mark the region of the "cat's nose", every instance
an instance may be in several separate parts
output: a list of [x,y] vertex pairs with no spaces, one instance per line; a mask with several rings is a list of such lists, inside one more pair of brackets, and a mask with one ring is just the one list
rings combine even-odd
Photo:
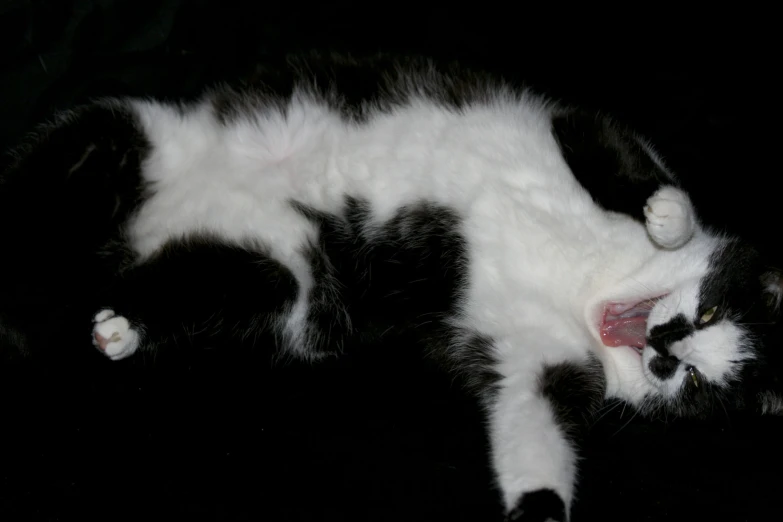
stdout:
[[654,351],[656,356],[664,357],[668,357],[672,354],[669,353],[669,347],[661,343],[655,342],[648,338],[646,342],[647,342],[646,348],[650,348]]
[[666,380],[672,377],[680,363],[679,359],[675,357],[666,355],[655,355],[650,361],[648,365],[651,372],[658,378],[662,380]]
[[647,340],[648,346],[654,349],[657,354],[663,357],[670,357],[672,354],[670,350],[674,344],[681,341],[690,335],[693,331],[693,326],[682,314],[678,314],[666,323],[654,326],[650,331]]

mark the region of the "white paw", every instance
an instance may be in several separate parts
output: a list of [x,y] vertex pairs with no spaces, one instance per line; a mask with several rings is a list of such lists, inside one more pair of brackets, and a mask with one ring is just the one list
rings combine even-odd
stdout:
[[694,234],[696,227],[696,218],[694,209],[688,196],[681,190],[671,186],[665,186],[657,191],[654,195],[647,200],[647,204],[644,209],[647,230],[653,240],[659,245],[666,248],[677,248],[685,244]]
[[92,344],[112,360],[119,360],[127,357],[134,353],[139,345],[140,337],[138,332],[131,327],[129,321],[124,317],[120,316],[116,316],[113,310],[103,310],[94,317],[93,337]]

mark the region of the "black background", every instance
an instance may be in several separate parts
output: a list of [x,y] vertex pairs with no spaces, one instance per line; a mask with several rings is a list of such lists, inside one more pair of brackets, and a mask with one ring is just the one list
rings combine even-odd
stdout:
[[[447,376],[424,363],[416,353],[394,345],[316,367],[292,363],[275,366],[262,348],[254,354],[229,351],[108,362],[85,343],[63,342],[51,331],[51,354],[0,368],[0,520],[428,520],[500,520],[497,494],[492,490],[482,420],[474,405]],[[64,0],[56,2],[4,2],[0,10],[0,144],[6,149],[51,112],[98,95],[196,96],[209,83],[243,77],[268,55],[311,48],[425,53],[438,58],[456,58],[501,72],[565,100],[609,110],[646,132],[689,186],[707,224],[743,233],[782,265],[779,243],[779,90],[775,80],[779,62],[763,21],[773,15],[758,10],[746,24],[739,13],[702,13],[699,20],[672,26],[682,13],[672,13],[653,25],[650,13],[612,13],[601,22],[581,14],[565,22],[565,7],[556,6],[557,16],[483,2],[463,10],[425,6],[246,3],[165,1],[157,2]],[[781,489],[783,420],[717,412],[710,422],[636,418],[621,406],[612,409],[592,428],[586,448],[573,520],[697,520],[754,521],[778,519]]]

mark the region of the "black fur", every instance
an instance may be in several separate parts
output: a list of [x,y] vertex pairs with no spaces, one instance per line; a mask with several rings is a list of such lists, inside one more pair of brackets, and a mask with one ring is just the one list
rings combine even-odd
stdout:
[[530,492],[523,495],[517,504],[510,512],[506,518],[506,522],[546,522],[550,521],[559,522],[566,522],[565,504],[556,492],[550,489],[541,489],[539,490]]
[[498,383],[501,377],[500,373],[496,369],[496,361],[494,355],[494,345],[492,339],[482,334],[473,333],[463,335],[458,342],[446,347],[445,356],[449,361],[452,368],[462,373],[469,388],[486,403],[492,403],[498,391]]
[[330,215],[297,203],[297,208],[318,225],[318,239],[305,249],[312,268],[315,285],[310,294],[309,323],[321,335],[317,348],[326,351],[346,342],[341,336],[354,338],[356,342],[371,342],[391,331],[419,329],[424,333],[455,313],[460,290],[464,286],[465,244],[459,230],[460,220],[450,209],[424,201],[401,208],[392,219],[378,227],[370,221],[370,208],[367,203],[352,197],[347,197],[342,215]]
[[602,366],[596,358],[592,357],[583,364],[567,362],[545,367],[539,377],[539,391],[551,404],[557,421],[561,428],[574,442],[578,442],[604,400],[606,385]]
[[679,363],[678,359],[670,355],[669,349],[672,344],[682,340],[691,335],[694,331],[694,327],[682,314],[678,314],[665,324],[658,325],[652,328],[648,336],[647,343],[651,347],[657,352],[658,356],[653,359],[650,364],[651,371],[658,377],[662,379],[667,379],[673,375]]
[[[574,448],[580,448],[588,429],[604,401],[606,388],[606,384],[602,366],[596,358],[592,356],[582,364],[568,362],[545,366],[539,377],[539,392],[551,405],[557,423],[565,436],[572,444]],[[536,520],[556,520],[565,521],[565,508],[562,500],[553,490],[542,490],[524,494],[515,507],[508,516],[507,520],[531,521]]]
[[654,161],[648,152],[630,131],[608,117],[599,114],[582,111],[574,111],[555,116],[552,123],[553,134],[571,171],[597,204],[606,210],[626,214],[643,223],[645,219],[643,210],[647,200],[663,185],[677,186],[676,181]]
[[268,332],[270,324],[292,304],[298,289],[297,282],[289,270],[256,247],[252,249],[228,244],[207,236],[198,236],[168,243],[150,259],[119,272],[105,293],[96,303],[96,312],[101,309],[110,309],[127,318],[142,334],[142,347],[151,348],[161,344],[174,345],[178,344],[208,346],[223,340],[228,336],[240,341],[257,341],[256,337]]
[[783,292],[783,281],[779,270],[771,268],[760,253],[750,246],[739,241],[729,241],[711,258],[711,271],[700,287],[700,306],[696,317],[713,306],[718,306],[711,323],[728,317],[748,330],[754,343],[747,348],[754,351],[744,363],[732,386],[735,405],[739,407],[766,410],[767,398],[771,396],[783,397],[783,378],[780,373],[783,366],[783,352],[778,348],[782,347],[780,296]]
[[659,355],[651,359],[649,366],[650,371],[657,377],[662,380],[666,380],[672,377],[675,373],[680,363],[679,359],[673,356],[663,355]]
[[[771,275],[759,253],[749,245],[736,241],[730,241],[710,259],[710,272],[702,283],[700,290],[700,306],[696,316],[701,315],[713,306],[718,306],[711,323],[723,318],[742,319],[742,322],[765,323],[770,324],[776,320],[776,303],[760,298],[769,290],[763,287],[764,278]],[[773,282],[780,286],[780,280]]]
[[[456,110],[486,96],[487,87],[502,85],[498,79],[481,71],[469,70],[455,63],[436,65],[427,59],[379,54],[369,57],[351,57],[343,55],[312,53],[304,56],[298,55],[288,56],[279,62],[257,67],[255,74],[239,87],[224,85],[214,91],[211,100],[215,113],[222,122],[229,122],[245,116],[254,109],[275,108],[284,112],[286,102],[298,87],[323,99],[347,121],[365,122],[370,113],[387,112],[407,101],[414,93]],[[409,80],[410,71],[415,71],[422,80],[415,87]]]
[[314,348],[322,353],[344,350],[348,346],[362,346],[376,343],[389,334],[413,334],[424,343],[427,355],[452,372],[480,399],[489,404],[496,393],[499,376],[495,368],[493,340],[478,332],[461,331],[448,324],[447,320],[455,316],[460,296],[466,285],[467,250],[459,228],[462,222],[451,209],[426,201],[411,204],[399,209],[394,217],[382,225],[373,225],[370,219],[370,208],[367,202],[348,196],[341,215],[331,215],[294,202],[299,211],[318,225],[318,238],[306,248],[315,282],[310,297],[309,323],[313,329]]
[[27,352],[37,346],[48,346],[47,331],[69,331],[69,325],[82,321],[89,308],[83,307],[96,297],[126,260],[122,248],[114,248],[125,243],[119,228],[143,198],[145,189],[140,177],[139,164],[149,152],[150,144],[139,130],[134,116],[121,106],[95,104],[74,111],[41,128],[14,152],[15,158],[6,172],[0,176],[0,236],[13,254],[0,256],[0,271],[3,275],[3,288],[0,297],[0,347],[14,347],[5,353],[13,355],[19,350]]

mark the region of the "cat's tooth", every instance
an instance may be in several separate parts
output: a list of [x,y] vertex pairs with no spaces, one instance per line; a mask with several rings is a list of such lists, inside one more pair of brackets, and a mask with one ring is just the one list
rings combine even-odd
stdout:
[[613,303],[608,306],[608,312],[612,315],[620,315],[633,307],[634,306],[622,303]]

